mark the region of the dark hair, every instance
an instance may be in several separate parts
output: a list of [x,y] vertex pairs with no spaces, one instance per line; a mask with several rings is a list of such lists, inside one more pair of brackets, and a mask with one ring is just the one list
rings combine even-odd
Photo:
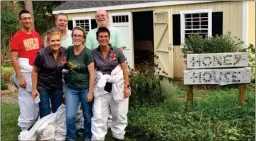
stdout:
[[108,28],[104,27],[99,27],[97,32],[96,33],[97,38],[96,36],[97,40],[98,38],[99,33],[105,32],[109,33],[108,34],[110,38],[110,32]]
[[57,13],[59,14],[55,15],[55,22],[57,20],[58,16],[62,15],[67,17],[68,20],[68,18],[67,14],[63,13]]
[[21,15],[25,13],[32,14],[27,10],[21,10],[19,14],[19,19],[21,19]]

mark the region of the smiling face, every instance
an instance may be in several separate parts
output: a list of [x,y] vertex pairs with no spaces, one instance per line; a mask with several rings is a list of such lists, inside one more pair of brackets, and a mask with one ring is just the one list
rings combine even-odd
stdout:
[[24,13],[20,15],[20,22],[23,28],[28,29],[32,27],[32,17],[30,13]]
[[95,19],[96,17],[96,22],[99,28],[100,27],[107,27],[108,25],[108,16],[106,11],[104,10],[99,10],[96,12],[96,16]]
[[80,29],[75,29],[72,34],[73,43],[75,46],[79,46],[84,44],[85,38],[84,40],[84,35],[83,31],[79,30]]
[[100,44],[100,46],[104,47],[108,46],[110,38],[108,32],[99,32],[97,39],[99,44]]
[[57,19],[56,19],[55,23],[57,27],[57,29],[62,31],[67,29],[67,25],[68,21],[67,16],[63,15],[58,15]]
[[60,34],[56,34],[58,33],[54,34],[56,33],[52,33],[52,35],[50,35],[48,42],[49,45],[51,50],[54,51],[58,51],[61,46],[61,38]]

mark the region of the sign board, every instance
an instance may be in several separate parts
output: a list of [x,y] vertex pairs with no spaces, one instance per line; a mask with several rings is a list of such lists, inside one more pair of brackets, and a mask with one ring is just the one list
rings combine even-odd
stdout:
[[247,67],[248,65],[248,52],[237,52],[235,53],[219,53],[201,54],[187,54],[187,69],[204,68],[219,68],[230,67],[228,68],[237,67]]
[[250,81],[251,68],[249,67],[245,67],[247,68],[221,69],[203,69],[189,70],[185,70],[184,73],[184,85],[188,85],[205,84],[215,84],[222,85],[233,84],[237,84],[250,83],[251,79]]

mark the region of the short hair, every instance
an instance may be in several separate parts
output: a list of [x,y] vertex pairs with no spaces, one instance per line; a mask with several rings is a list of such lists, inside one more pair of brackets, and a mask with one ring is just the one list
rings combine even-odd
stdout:
[[[73,38],[74,29],[75,30],[79,30],[83,32],[83,38],[85,39],[86,38],[86,34],[85,30],[81,27],[79,26],[75,26],[72,30],[72,34],[71,34]],[[83,45],[85,41],[86,40],[84,40]]]
[[21,19],[21,15],[25,13],[32,14],[27,10],[21,10],[19,13],[19,19]]
[[68,20],[68,18],[67,14],[63,13],[59,13],[55,15],[55,22],[57,20],[58,16],[62,15],[67,17]]
[[49,41],[50,37],[53,35],[59,35],[61,38],[61,33],[58,29],[54,28],[51,29],[47,31],[47,36],[46,34],[47,38],[47,41]]
[[96,33],[97,38],[96,36],[97,40],[98,38],[99,33],[105,32],[109,33],[108,34],[110,38],[110,32],[108,28],[104,27],[99,27],[97,32]]

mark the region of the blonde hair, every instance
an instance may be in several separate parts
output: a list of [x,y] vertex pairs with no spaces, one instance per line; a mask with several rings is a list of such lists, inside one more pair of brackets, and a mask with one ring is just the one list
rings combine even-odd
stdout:
[[48,30],[46,35],[47,37],[47,43],[49,41],[51,36],[55,35],[59,35],[61,38],[61,33],[58,29],[54,28],[53,28],[49,30]]

